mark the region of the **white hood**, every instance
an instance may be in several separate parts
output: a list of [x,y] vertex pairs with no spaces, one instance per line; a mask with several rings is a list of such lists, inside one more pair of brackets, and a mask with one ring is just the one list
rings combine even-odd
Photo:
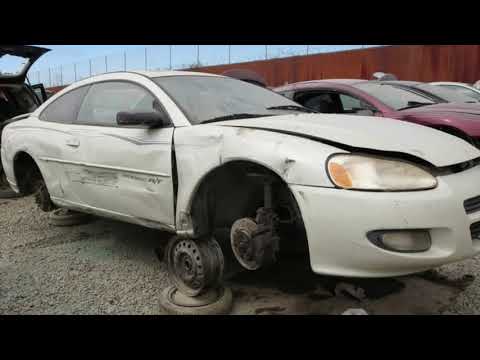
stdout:
[[403,121],[384,118],[348,115],[312,114],[298,114],[225,121],[216,123],[214,125],[237,127],[244,127],[283,132],[311,137],[357,148],[381,151],[405,153],[425,160],[438,167],[448,166],[471,160],[480,157],[480,150],[461,139],[437,130]]

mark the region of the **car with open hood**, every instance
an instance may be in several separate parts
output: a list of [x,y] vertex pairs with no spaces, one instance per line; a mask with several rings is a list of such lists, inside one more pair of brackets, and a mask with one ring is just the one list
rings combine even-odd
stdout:
[[354,277],[381,277],[418,272],[473,256],[480,251],[480,150],[458,138],[434,129],[392,119],[368,116],[317,114],[268,89],[231,78],[211,74],[172,72],[122,72],[105,74],[82,80],[57,93],[26,118],[7,125],[3,133],[1,154],[9,183],[14,190],[25,194],[37,192],[40,205],[45,211],[60,208],[102,216],[167,231],[173,235],[164,253],[172,280],[183,294],[195,297],[219,283],[224,267],[224,252],[228,250],[242,267],[252,271],[282,260],[288,251],[303,251],[314,273]]
[[[50,50],[48,49],[32,46],[8,46],[0,45],[0,61],[4,61],[9,58],[11,65],[9,70],[5,69],[0,65],[0,140],[2,130],[5,125],[20,118],[23,114],[27,114],[34,111],[41,103],[47,99],[47,94],[42,84],[31,85],[27,80],[27,73],[36,60]],[[15,195],[8,187],[6,183],[4,174],[0,162],[0,198],[11,197]]]
[[[413,88],[415,82],[393,81],[372,81],[356,79],[327,79],[294,83],[275,88],[275,91],[302,105],[323,113],[373,116],[401,120],[431,127],[459,137],[478,147],[480,146],[480,104],[471,99],[467,98],[467,103],[462,102],[465,97],[452,91],[427,84],[428,88],[434,88],[439,93],[448,92],[452,102],[431,94],[425,94],[425,86]],[[454,98],[459,99],[459,102],[453,102]]]

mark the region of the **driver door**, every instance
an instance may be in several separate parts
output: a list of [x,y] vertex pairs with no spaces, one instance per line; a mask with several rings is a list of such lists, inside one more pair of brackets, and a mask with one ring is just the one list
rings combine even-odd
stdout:
[[174,226],[174,208],[172,174],[172,150],[173,126],[169,125],[159,128],[151,129],[145,126],[118,126],[116,120],[117,113],[122,111],[139,112],[165,111],[158,100],[145,88],[133,82],[121,81],[107,81],[92,85],[85,97],[76,120],[70,129],[72,137],[69,146],[76,149],[79,153],[81,161],[68,168],[66,176],[69,182],[68,201],[90,207],[106,213],[115,218],[134,218],[138,221],[153,221],[170,227]]

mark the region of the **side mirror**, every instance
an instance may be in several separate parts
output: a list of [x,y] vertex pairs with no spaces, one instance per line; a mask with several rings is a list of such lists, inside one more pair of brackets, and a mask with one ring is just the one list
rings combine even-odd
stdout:
[[131,125],[145,125],[151,128],[163,127],[167,125],[167,121],[165,117],[162,113],[158,112],[144,112],[140,113],[126,112],[119,112],[116,117],[118,125],[126,126]]

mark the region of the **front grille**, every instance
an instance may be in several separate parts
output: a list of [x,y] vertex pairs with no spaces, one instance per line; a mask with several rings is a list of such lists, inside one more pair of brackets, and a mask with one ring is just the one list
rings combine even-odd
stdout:
[[472,239],[477,240],[479,240],[480,238],[480,222],[475,222],[477,223],[473,223],[470,227],[471,235]]
[[479,210],[480,210],[480,196],[476,196],[476,197],[468,199],[464,201],[464,207],[467,214],[475,212]]

